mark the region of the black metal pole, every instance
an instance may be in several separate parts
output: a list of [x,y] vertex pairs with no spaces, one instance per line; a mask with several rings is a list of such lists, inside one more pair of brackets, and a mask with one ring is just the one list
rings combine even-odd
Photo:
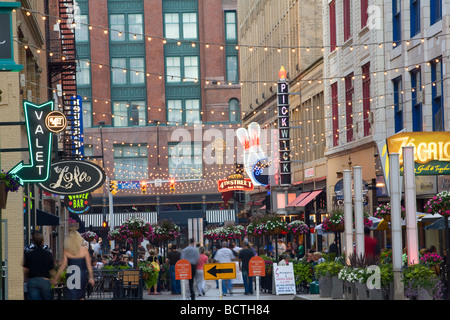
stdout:
[[449,217],[445,216],[444,217],[444,226],[446,241],[446,256],[445,271],[447,279],[447,299],[450,300],[450,258],[449,254],[450,250],[450,238],[449,234],[448,221]]

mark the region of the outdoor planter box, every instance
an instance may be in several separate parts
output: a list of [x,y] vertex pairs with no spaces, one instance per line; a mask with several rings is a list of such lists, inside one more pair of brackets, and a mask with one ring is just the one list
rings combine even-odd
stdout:
[[332,289],[332,281],[331,277],[323,277],[323,276],[319,278],[319,289],[320,297],[322,298],[327,297],[331,297]]
[[371,300],[383,300],[383,294],[381,289],[369,289],[368,292],[368,299]]
[[344,296],[346,300],[356,300],[356,294],[355,283],[350,282],[348,281],[344,281]]
[[368,300],[368,292],[367,287],[365,283],[363,284],[359,282],[357,282],[355,283],[356,299],[359,300]]
[[338,276],[333,276],[332,279],[332,287],[331,298],[334,299],[343,299],[344,295],[344,281],[338,278]]

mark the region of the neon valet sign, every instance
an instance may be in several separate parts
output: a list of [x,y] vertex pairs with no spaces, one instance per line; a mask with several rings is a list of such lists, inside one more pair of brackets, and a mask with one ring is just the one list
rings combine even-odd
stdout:
[[43,182],[48,180],[50,173],[49,169],[51,160],[52,132],[46,127],[46,117],[52,110],[53,112],[54,104],[52,100],[40,105],[37,105],[27,101],[23,103],[25,122],[27,130],[27,135],[30,158],[29,164],[24,164],[23,160],[8,172],[17,177],[21,185],[28,183]]

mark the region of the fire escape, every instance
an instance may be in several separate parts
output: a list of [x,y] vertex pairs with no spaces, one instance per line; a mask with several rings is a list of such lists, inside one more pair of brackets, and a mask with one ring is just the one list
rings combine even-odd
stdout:
[[48,36],[48,47],[50,51],[50,56],[48,62],[49,77],[51,78],[51,82],[59,82],[61,86],[62,96],[60,106],[67,119],[67,127],[61,134],[58,144],[60,149],[59,156],[60,160],[81,159],[81,137],[80,118],[82,116],[77,97],[77,93],[76,70],[77,66],[76,59],[76,50],[74,20],[74,0],[58,0],[59,18],[57,22],[59,25],[59,39],[56,34],[47,30]]

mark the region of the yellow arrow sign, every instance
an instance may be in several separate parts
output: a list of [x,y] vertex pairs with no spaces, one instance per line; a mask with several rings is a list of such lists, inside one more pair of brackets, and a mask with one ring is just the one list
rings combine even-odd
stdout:
[[236,277],[236,264],[234,263],[217,263],[213,264],[205,264],[204,267],[204,279],[206,280],[229,279],[235,279]]

